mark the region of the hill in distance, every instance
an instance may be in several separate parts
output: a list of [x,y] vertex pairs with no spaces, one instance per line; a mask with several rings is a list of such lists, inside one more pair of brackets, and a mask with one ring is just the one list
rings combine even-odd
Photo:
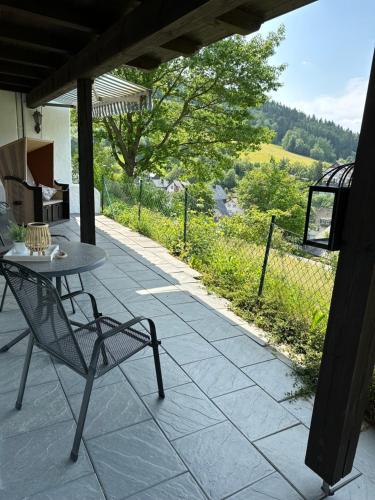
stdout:
[[282,146],[274,144],[263,144],[260,150],[254,151],[245,151],[240,154],[240,159],[248,163],[269,163],[272,157],[275,161],[288,160],[292,164],[298,164],[308,166],[312,165],[316,160],[310,157],[290,152],[284,149]]
[[315,116],[309,116],[304,113],[273,101],[269,101],[263,105],[260,109],[255,110],[251,110],[256,125],[266,126],[275,131],[274,144],[281,146],[286,150],[290,152],[317,160],[332,163],[339,160],[350,161],[354,159],[358,141],[358,135],[353,132],[338,125],[331,121],[316,118]]

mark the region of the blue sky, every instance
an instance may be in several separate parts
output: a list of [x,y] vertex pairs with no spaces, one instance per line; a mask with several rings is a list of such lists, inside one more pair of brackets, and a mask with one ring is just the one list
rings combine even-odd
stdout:
[[282,77],[283,87],[272,96],[275,100],[318,116],[332,120],[357,132],[360,126],[372,57],[375,45],[375,0],[318,0],[318,1],[263,24],[260,33],[264,34],[277,28],[282,23],[286,28],[286,39],[279,48],[272,62],[277,64],[284,63],[289,64]]

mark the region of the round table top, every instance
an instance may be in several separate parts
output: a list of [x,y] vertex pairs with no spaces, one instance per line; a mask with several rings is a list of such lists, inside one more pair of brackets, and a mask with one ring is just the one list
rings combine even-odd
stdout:
[[22,261],[22,264],[36,272],[40,273],[49,278],[77,274],[92,270],[104,264],[107,258],[106,253],[103,249],[94,245],[78,242],[61,241],[59,244],[60,249],[67,253],[67,257],[60,259],[55,257],[51,262],[40,262]]

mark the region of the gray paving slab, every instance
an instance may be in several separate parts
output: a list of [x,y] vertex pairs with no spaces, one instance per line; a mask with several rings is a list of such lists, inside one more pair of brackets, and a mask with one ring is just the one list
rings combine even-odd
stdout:
[[[130,360],[121,364],[121,368],[127,378],[138,393],[143,396],[157,391],[157,384],[153,357],[148,357],[136,360]],[[178,365],[172,360],[168,354],[161,354],[160,359],[163,377],[164,389],[175,387],[190,382],[190,379]]]
[[211,398],[254,385],[254,382],[228,360],[222,356],[202,360],[184,365],[184,370],[200,388],[204,392]]
[[81,446],[80,453],[77,461],[74,465],[69,459],[72,444],[76,425],[73,419],[72,420],[55,424],[50,426],[6,438],[1,441],[0,465],[1,479],[0,500],[17,500],[32,494],[60,486],[78,478],[92,473],[93,469],[84,446]]
[[[257,447],[279,471],[283,476],[288,478],[291,483],[307,500],[321,498],[321,488],[322,482],[321,478],[306,466],[304,462],[308,437],[308,430],[304,425],[299,425],[277,433],[256,442]],[[354,469],[351,474],[346,479],[353,478],[358,475],[358,471]]]
[[[60,381],[64,390],[67,395],[82,394],[85,387],[86,379],[72,370],[68,367],[57,360],[54,360],[54,364],[56,368]],[[124,376],[119,368],[115,368],[94,381],[94,388],[102,387],[108,385],[119,382],[124,381]]]
[[[151,418],[151,416],[140,399],[128,383],[124,381],[121,382],[97,388],[92,391],[91,397],[84,429],[83,436],[88,439],[110,432],[133,425]],[[69,401],[77,421],[82,401],[82,394],[77,394],[69,397]],[[154,394],[153,399],[158,399]]]
[[243,367],[275,358],[272,353],[271,353],[265,348],[261,346],[246,336],[240,336],[218,341],[211,343],[215,347],[238,367]]
[[122,430],[107,434],[103,436],[89,440],[87,444],[90,454],[94,461],[97,473],[107,495],[111,499],[121,499],[144,490],[180,474],[187,469],[172,447],[154,422],[147,421]]
[[17,398],[18,390],[0,394],[0,408],[1,436],[2,438],[11,436],[35,429],[42,428],[61,421],[71,420],[72,414],[58,380],[41,384],[36,386],[26,387],[21,410],[16,410],[15,405]]
[[275,472],[238,493],[232,496],[227,500],[234,500],[302,500],[302,496],[279,474]]
[[25,500],[102,500],[106,500],[99,482],[95,474],[90,474],[59,487],[50,489],[46,491],[30,496],[25,497]]
[[21,312],[17,308],[16,310],[4,311],[0,312],[0,332],[7,332],[21,329],[25,329],[27,326],[23,316]]
[[303,398],[292,398],[281,403],[283,407],[291,413],[307,427],[309,428],[310,426],[313,408],[313,402],[311,398],[307,399]]
[[224,422],[174,441],[173,444],[184,460],[196,479],[210,499],[216,500],[231,495],[258,480],[268,475],[274,471],[272,467],[238,430],[237,431],[230,422]]
[[[364,474],[375,484],[375,427],[370,427],[360,433],[360,435],[355,462],[355,466]],[[375,487],[374,489],[374,498],[375,496]]]
[[143,398],[144,401],[154,417],[166,434],[169,439],[172,440],[226,420],[225,416],[216,407],[198,388],[194,383],[184,385],[165,390],[165,399],[158,399],[154,393]]
[[168,353],[181,365],[192,362],[212,357],[218,356],[219,352],[209,343],[196,333],[164,339],[163,346]]
[[300,386],[296,381],[296,377],[293,370],[284,363],[277,359],[273,359],[265,362],[243,368],[243,370],[255,383],[261,387],[277,401],[281,401],[290,398]]
[[[8,352],[0,353],[0,394],[18,389],[19,387],[24,361],[24,357],[13,353],[10,349]],[[27,382],[27,386],[37,385],[45,382],[57,380],[57,376],[49,356],[44,353],[35,353],[32,357]]]
[[243,389],[215,398],[214,401],[222,411],[241,431],[250,441],[253,441],[282,430],[300,422],[294,417],[260,388],[256,385],[248,388]]
[[164,339],[195,332],[188,324],[182,320],[175,314],[167,314],[169,315],[155,317],[154,320],[156,327],[158,339]]
[[186,473],[164,482],[158,485],[140,493],[129,497],[129,500],[205,500],[206,498],[199,487],[189,473]]
[[213,341],[220,340],[237,336],[241,336],[241,332],[235,327],[225,320],[218,317],[211,317],[198,320],[190,321],[189,325],[203,337],[207,340],[212,342]]
[[150,298],[152,299],[146,301],[142,300],[134,301],[126,305],[130,312],[136,316],[143,316],[153,318],[159,316],[169,315],[172,311],[168,308],[165,305],[155,298]]
[[201,319],[208,318],[214,319],[215,317],[214,312],[197,301],[187,303],[175,304],[173,308],[174,312],[180,316],[184,321],[192,321]]

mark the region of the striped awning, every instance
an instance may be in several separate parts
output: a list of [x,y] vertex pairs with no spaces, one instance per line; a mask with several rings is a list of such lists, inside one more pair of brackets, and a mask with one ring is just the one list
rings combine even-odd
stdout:
[[[151,90],[139,85],[124,80],[109,74],[104,74],[94,80],[92,93],[93,113],[93,117],[99,118],[126,113],[130,113],[145,109],[152,109],[152,101]],[[49,102],[47,105],[63,107],[77,107],[77,89],[74,89]]]

